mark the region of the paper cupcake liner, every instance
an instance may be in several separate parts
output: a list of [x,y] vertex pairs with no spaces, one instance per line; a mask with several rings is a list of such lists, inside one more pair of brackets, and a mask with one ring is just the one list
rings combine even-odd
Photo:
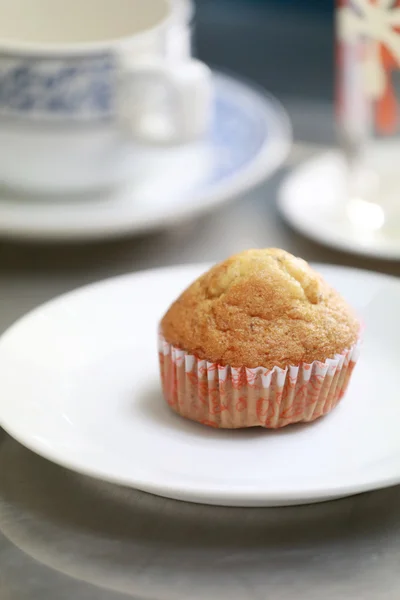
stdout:
[[297,422],[310,422],[330,412],[339,402],[345,394],[352,372],[359,356],[360,342],[324,362],[316,361],[310,364],[303,363],[299,366],[290,366],[285,369],[277,367],[270,369],[262,368],[236,368],[202,360],[171,345],[159,334],[159,355],[161,375],[164,397],[171,408],[184,417],[217,428],[239,428],[259,426],[276,429]]

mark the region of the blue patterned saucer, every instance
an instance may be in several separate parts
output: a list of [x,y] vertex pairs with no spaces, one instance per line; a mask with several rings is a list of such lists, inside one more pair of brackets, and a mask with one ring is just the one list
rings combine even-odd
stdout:
[[215,73],[215,106],[213,122],[208,136],[201,143],[162,152],[154,161],[154,166],[135,176],[129,184],[113,192],[77,198],[60,198],[47,201],[12,197],[4,191],[0,196],[0,236],[11,238],[45,240],[80,240],[108,238],[150,232],[192,218],[242,194],[272,174],[285,160],[291,145],[291,128],[285,111],[275,99],[231,77]]

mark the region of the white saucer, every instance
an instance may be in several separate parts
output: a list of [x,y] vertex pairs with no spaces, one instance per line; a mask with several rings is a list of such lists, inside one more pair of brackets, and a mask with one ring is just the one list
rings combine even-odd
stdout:
[[133,182],[113,193],[77,198],[52,199],[46,202],[38,199],[28,199],[0,196],[0,237],[37,240],[82,240],[108,238],[141,233],[166,227],[209,210],[246,191],[274,172],[287,156],[291,141],[291,130],[288,118],[282,106],[270,96],[230,77],[215,74],[215,114],[213,124],[207,138],[202,142],[182,148],[161,151],[156,172],[149,170],[137,173]]
[[346,398],[331,414],[311,425],[298,426],[275,432],[264,430],[220,431],[187,421],[171,412],[160,394],[156,335],[158,321],[167,306],[185,286],[204,270],[204,266],[188,266],[140,273],[106,281],[68,294],[32,312],[11,328],[0,340],[0,424],[5,430],[30,449],[55,462],[82,473],[163,496],[194,502],[225,505],[262,506],[298,504],[325,500],[400,483],[400,409],[397,368],[400,352],[400,321],[397,317],[400,300],[400,281],[383,275],[320,265],[319,270],[357,308],[366,324],[365,345]]
[[286,221],[301,234],[317,242],[339,250],[380,259],[393,260],[400,260],[400,236],[397,231],[391,234],[384,228],[379,227],[382,218],[379,207],[355,199],[350,204],[346,200],[346,168],[344,159],[339,152],[328,152],[305,163],[290,173],[281,188],[278,201],[279,210]]

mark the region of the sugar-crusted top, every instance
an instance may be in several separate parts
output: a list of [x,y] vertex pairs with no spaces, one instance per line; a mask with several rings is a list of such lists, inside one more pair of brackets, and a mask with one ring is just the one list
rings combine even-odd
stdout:
[[323,361],[348,348],[356,342],[359,334],[359,322],[342,297],[323,280],[305,261],[279,249],[249,250],[234,256],[215,266],[192,284],[169,309],[161,323],[162,333],[168,342],[202,359],[236,367],[244,366],[250,368],[296,365],[302,362]]

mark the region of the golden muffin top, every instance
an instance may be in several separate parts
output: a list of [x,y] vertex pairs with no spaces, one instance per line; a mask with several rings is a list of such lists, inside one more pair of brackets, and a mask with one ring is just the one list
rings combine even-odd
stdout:
[[236,367],[244,366],[249,368],[297,365],[302,362],[323,361],[348,348],[356,342],[359,334],[359,323],[350,308],[337,292],[328,285],[305,261],[279,249],[261,249],[242,252],[215,266],[192,284],[172,305],[161,322],[161,331],[168,342],[202,359]]

